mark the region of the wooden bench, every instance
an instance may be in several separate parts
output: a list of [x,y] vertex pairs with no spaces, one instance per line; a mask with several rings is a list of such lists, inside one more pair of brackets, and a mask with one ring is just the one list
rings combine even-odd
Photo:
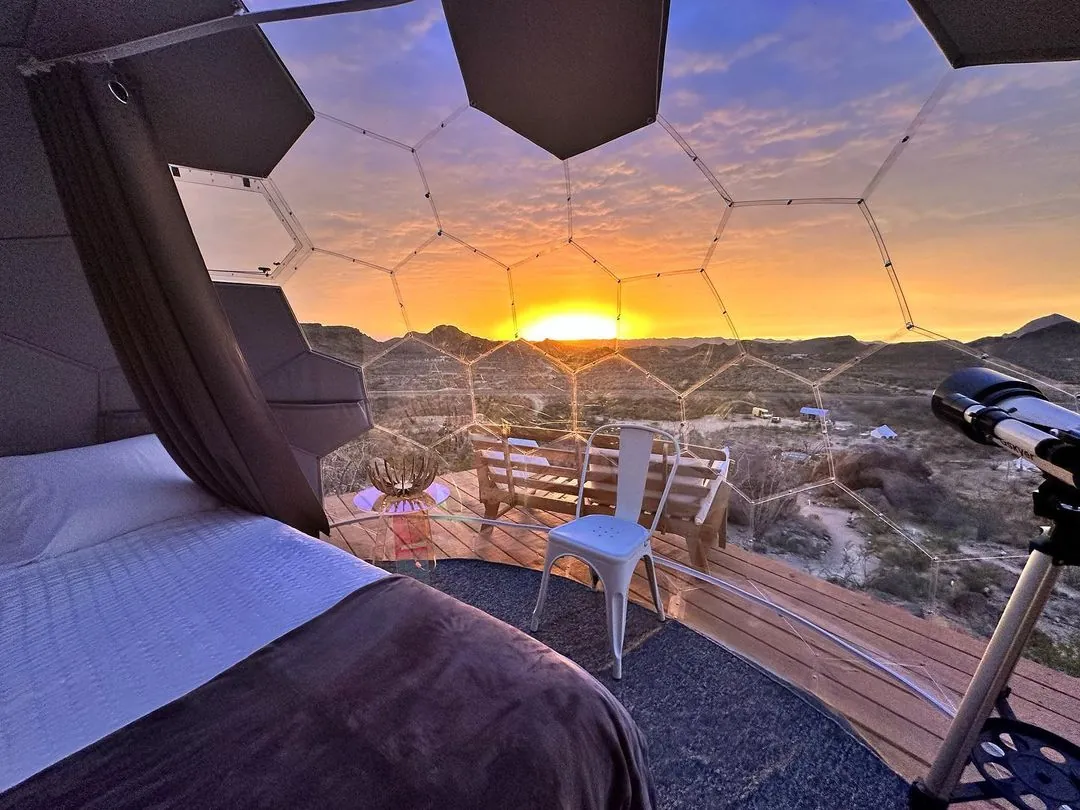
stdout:
[[[486,518],[496,519],[512,507],[532,508],[571,515],[576,514],[580,472],[583,461],[585,440],[581,436],[543,428],[508,426],[470,433],[479,483],[479,500],[484,504]],[[692,564],[700,570],[708,572],[707,545],[725,547],[730,488],[726,483],[730,462],[728,451],[690,445],[685,448],[657,531],[685,537]],[[617,480],[618,436],[596,436],[585,484],[582,514],[613,514]],[[644,525],[650,524],[672,462],[671,447],[658,440],[654,444],[641,520]]]

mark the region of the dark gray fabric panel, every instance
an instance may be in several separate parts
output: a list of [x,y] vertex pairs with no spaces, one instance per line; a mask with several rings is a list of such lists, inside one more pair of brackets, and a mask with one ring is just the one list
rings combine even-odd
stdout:
[[[313,110],[260,30],[254,26],[195,40],[118,61],[117,65],[140,90],[162,154],[168,162],[210,170],[266,177],[314,118]],[[109,46],[234,13],[232,0],[94,0],[42,0],[28,31],[27,47],[39,57],[50,58]]]
[[292,450],[298,464],[309,484],[315,492],[323,493],[322,484],[320,458],[293,446]]
[[161,0],[95,0],[91,3],[81,0],[38,0],[36,12],[27,37],[28,47],[41,58],[52,58],[114,45],[215,18],[231,15],[234,11],[234,0],[185,0],[181,2],[165,2]]
[[471,104],[563,160],[652,123],[658,113],[669,4],[666,0],[442,0],[448,24]]
[[63,64],[27,80],[31,103],[86,276],[125,375],[166,448],[185,472],[224,500],[246,510],[278,519],[312,535],[329,529],[321,503],[306,482],[279,427],[244,360],[205,267],[171,175],[155,144],[135,91],[125,104],[117,100],[110,84],[125,80],[109,66]]
[[1080,3],[1074,0],[931,0],[908,0],[954,67],[1023,62],[1060,61],[1080,59]]
[[303,404],[271,403],[272,410],[293,447],[319,457],[326,456],[347,442],[359,436],[371,427],[367,411],[353,403]]
[[29,106],[24,85],[16,66],[28,57],[27,52],[14,49],[0,49],[0,186],[4,195],[0,205],[0,237],[34,237],[67,233],[67,226],[57,197],[47,161]]
[[0,240],[0,332],[99,369],[117,365],[115,355],[103,328],[74,246],[68,236],[55,239]]
[[314,353],[309,353],[295,358],[279,369],[261,378],[259,382],[268,400],[275,402],[314,403],[341,402],[363,403],[366,398],[360,369],[338,359]]
[[250,368],[257,378],[282,366],[292,359],[309,352],[309,345],[293,314],[282,289],[275,285],[244,284],[215,282],[215,287]]
[[0,338],[0,456],[28,454],[91,444],[98,441],[98,375],[93,369],[83,368],[61,358]]
[[33,0],[5,0],[0,5],[0,47],[21,47],[35,6]]

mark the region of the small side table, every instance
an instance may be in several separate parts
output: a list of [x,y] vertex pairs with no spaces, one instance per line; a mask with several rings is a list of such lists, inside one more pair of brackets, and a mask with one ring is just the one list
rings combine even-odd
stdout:
[[376,548],[377,562],[404,573],[430,572],[435,566],[436,561],[429,512],[446,501],[450,495],[450,487],[438,482],[433,482],[419,496],[401,497],[385,494],[374,487],[369,487],[357,493],[353,503],[361,510],[381,515],[381,527]]

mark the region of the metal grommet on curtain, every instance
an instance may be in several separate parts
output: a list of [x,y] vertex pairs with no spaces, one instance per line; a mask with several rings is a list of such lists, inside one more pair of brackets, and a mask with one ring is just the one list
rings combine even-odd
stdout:
[[108,81],[107,86],[112,95],[121,103],[126,104],[129,102],[129,94],[125,86],[119,81],[114,79]]

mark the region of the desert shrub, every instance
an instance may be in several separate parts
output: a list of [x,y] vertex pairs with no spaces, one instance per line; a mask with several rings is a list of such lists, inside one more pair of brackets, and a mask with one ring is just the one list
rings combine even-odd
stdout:
[[774,521],[764,531],[758,530],[755,535],[755,544],[766,551],[785,552],[812,559],[821,559],[831,547],[831,537],[819,519],[796,514],[781,520]]
[[867,581],[867,587],[885,594],[910,602],[917,602],[927,599],[930,589],[928,576],[914,569],[895,566],[879,566]]
[[1025,657],[1049,667],[1063,672],[1074,677],[1080,677],[1080,634],[1074,634],[1067,640],[1056,642],[1047,634],[1037,628],[1032,634],[1024,653]]
[[1007,584],[1008,574],[999,566],[988,563],[965,563],[959,567],[956,579],[959,586],[968,591],[981,593],[990,588]]

